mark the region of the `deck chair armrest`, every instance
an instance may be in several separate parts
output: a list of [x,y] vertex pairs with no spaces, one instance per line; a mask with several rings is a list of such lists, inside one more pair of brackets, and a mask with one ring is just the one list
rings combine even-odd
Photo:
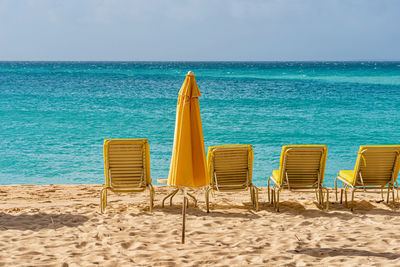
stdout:
[[349,186],[353,187],[353,185],[345,179],[342,177],[338,175],[337,178],[339,180],[345,184]]
[[275,186],[276,185],[279,189],[280,185],[276,180],[275,180],[273,176],[270,176],[268,180],[272,180]]

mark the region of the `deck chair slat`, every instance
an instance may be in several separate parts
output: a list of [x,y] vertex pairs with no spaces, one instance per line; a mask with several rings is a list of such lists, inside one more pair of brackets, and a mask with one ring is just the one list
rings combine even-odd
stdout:
[[133,158],[118,159],[112,158],[108,161],[111,163],[120,163],[118,162],[124,163],[141,164],[143,165],[143,160],[138,158],[139,159]]
[[109,160],[109,163],[112,164],[127,164],[140,165],[144,165],[143,160],[132,160],[128,159],[126,160]]
[[[123,191],[126,191],[134,189],[145,188],[145,186],[139,184],[135,184],[134,183],[130,184],[123,184],[119,185],[117,184],[113,184],[113,187],[115,187],[115,189],[118,189],[119,193],[123,193]],[[132,189],[127,189],[127,188],[131,188]]]
[[115,181],[111,184],[115,187],[127,187],[125,188],[132,187],[142,187],[143,185],[144,184],[139,182],[141,181]]
[[116,173],[118,174],[113,174],[113,180],[118,179],[126,179],[126,178],[142,180],[142,174],[134,173]]
[[248,164],[228,164],[224,165],[216,164],[215,167],[215,169],[221,170],[238,169],[238,170],[243,169],[248,169]]
[[[268,180],[268,191],[270,181],[274,182],[274,190],[271,191],[273,195],[275,210],[279,211],[279,194],[282,189],[289,189],[316,190],[317,195],[319,195],[318,202],[321,206],[325,206],[326,210],[328,210],[329,202],[327,197],[325,203],[322,191],[323,188],[326,192],[326,196],[329,194],[323,183],[327,153],[327,145],[294,145],[292,146],[283,146],[282,149],[279,170],[274,170],[272,175]],[[269,194],[269,201],[272,201]]]
[[225,181],[234,180],[247,180],[247,176],[218,176],[217,174],[218,183]]
[[[219,191],[240,191],[247,190],[249,187],[253,189],[255,188],[252,184],[253,153],[252,145],[233,145],[231,146],[221,146],[209,147],[207,158],[208,164],[208,169],[211,180],[210,188]],[[255,200],[257,204],[258,206],[258,200]]]
[[226,170],[233,169],[237,170],[244,169],[248,169],[248,165],[247,164],[243,165],[234,164],[232,165],[216,165],[215,168],[217,170]]
[[142,170],[119,170],[117,171],[113,171],[112,173],[113,175],[124,174],[142,174]]
[[248,161],[246,160],[245,159],[246,155],[244,155],[243,158],[238,159],[236,158],[221,158],[215,157],[216,163],[225,163],[236,162],[241,163],[239,162],[245,163]]
[[125,156],[126,155],[139,156],[142,149],[138,149],[130,150],[132,149],[128,149],[124,150],[109,150],[109,156],[114,156],[121,155]]
[[126,179],[122,180],[122,179],[120,180],[115,180],[114,179],[113,184],[120,184],[118,185],[127,184],[140,184],[141,182],[140,180],[130,179]]
[[[372,145],[370,146],[360,146],[356,163],[355,168],[351,170],[340,171],[336,181],[340,180],[344,184],[355,190],[359,188],[365,189],[388,188],[388,190],[394,190],[399,170],[399,166],[400,162],[399,158],[400,152],[400,145]],[[352,210],[353,208],[353,198],[352,200]]]
[[131,180],[142,180],[142,175],[132,174],[117,174],[119,175],[115,175],[114,174],[113,181],[124,180],[130,179]]
[[247,172],[243,173],[245,172],[233,173],[227,173],[215,172],[215,173],[218,179],[220,176],[221,178],[223,177],[227,178],[225,177],[245,177],[247,176]]
[[112,174],[113,178],[113,180],[123,178],[129,178],[141,180],[142,178],[142,174],[136,173],[138,174],[132,173],[119,173],[115,174]]
[[[362,176],[362,182],[357,180],[356,184],[370,185],[385,184],[391,181],[393,173],[396,167],[395,163],[399,154],[398,149],[394,148],[390,151],[386,151],[383,149],[381,149],[385,147],[360,147],[360,153],[362,153],[362,157],[359,157],[357,165],[360,167],[358,169]],[[358,174],[356,174],[356,179],[360,181],[361,176]]]
[[220,177],[218,181],[218,183],[229,183],[235,181],[246,181],[247,179],[247,177],[236,177],[238,178],[230,177]]
[[295,185],[307,185],[312,187],[318,185],[318,179],[322,179],[319,181],[323,183],[323,175],[325,167],[326,157],[326,146],[310,146],[307,145],[303,146],[284,146],[282,149],[282,158],[280,163],[279,180],[278,182],[283,186],[287,184],[287,179],[289,179],[289,186],[291,187]]
[[248,169],[237,169],[225,170],[215,169],[215,171],[217,174],[218,175],[246,175],[248,171]]
[[114,174],[113,176],[113,180],[118,179],[135,179],[140,180],[142,179],[142,175],[137,174],[125,173],[120,173],[118,174]]
[[111,168],[115,166],[115,167],[119,165],[124,166],[131,166],[136,168],[139,167],[143,166],[143,162],[137,162],[121,161],[115,161],[117,162],[110,161],[109,164]]
[[100,208],[103,213],[107,204],[107,193],[109,190],[115,193],[128,193],[141,192],[148,188],[150,192],[150,211],[152,211],[154,196],[154,190],[151,184],[150,171],[150,154],[148,140],[146,139],[106,139],[103,146],[104,156],[105,185],[103,187],[100,194]]

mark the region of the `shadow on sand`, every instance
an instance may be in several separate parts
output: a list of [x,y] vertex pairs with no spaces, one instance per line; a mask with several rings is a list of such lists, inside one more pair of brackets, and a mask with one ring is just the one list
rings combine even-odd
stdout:
[[25,214],[15,215],[4,213],[0,213],[0,231],[11,230],[28,230],[37,231],[43,229],[55,229],[63,227],[76,227],[85,223],[88,219],[87,217],[82,215],[62,214],[48,214],[44,213],[30,214]]
[[[278,213],[286,214],[285,213],[296,215],[301,215],[305,217],[311,218],[322,217],[336,217],[340,219],[347,220],[352,218],[358,215],[364,215],[368,214],[373,215],[381,215],[400,216],[400,211],[397,203],[394,207],[393,204],[381,203],[376,203],[375,200],[373,205],[370,201],[363,200],[359,201],[354,200],[354,210],[353,212],[348,208],[345,207],[344,203],[342,204],[334,202],[330,202],[328,212],[323,211],[315,204],[316,209],[309,209],[300,203],[295,201],[284,201],[280,202],[280,210]],[[265,202],[260,205],[260,210],[266,210],[270,211],[275,212],[272,208],[271,210],[272,205],[267,202]]]
[[389,252],[373,252],[366,250],[357,249],[337,248],[321,248],[315,247],[317,248],[303,248],[292,250],[286,251],[293,254],[304,254],[315,257],[323,257],[346,256],[355,256],[370,257],[368,256],[375,257],[380,257],[390,259],[396,259],[400,258],[400,254],[397,254]]
[[[238,218],[242,218],[255,219],[261,217],[254,209],[250,203],[243,203],[243,205],[230,205],[210,204],[210,211],[208,214],[205,209],[205,205],[199,204],[202,206],[193,207],[193,205],[190,205],[186,212],[189,215],[200,217],[208,216],[211,217],[217,217]],[[171,214],[182,214],[182,205],[176,204],[172,206],[167,205],[163,208],[157,206],[157,209],[163,212]],[[239,212],[236,210],[240,210]]]
[[[354,200],[354,210],[353,212],[343,204],[331,201],[330,203],[328,212],[320,209],[317,204],[314,204],[316,209],[311,209],[296,201],[284,201],[280,202],[280,210],[277,214],[301,215],[307,218],[314,218],[323,217],[330,218],[334,217],[343,220],[348,220],[358,216],[367,214],[374,215],[381,215],[400,216],[400,212],[398,204],[395,206],[384,202],[378,203],[374,201],[360,200],[361,201]],[[260,215],[255,211],[250,202],[242,202],[242,204],[232,204],[210,203],[210,213],[206,213],[204,203],[200,202],[195,209],[191,203],[189,208],[187,210],[187,214],[197,216],[230,217],[234,218],[236,217],[254,219],[266,215]],[[175,214],[181,213],[182,204],[178,201],[171,207],[167,203],[163,209],[161,206],[155,206],[155,209],[166,213]],[[259,211],[265,211],[273,213],[276,213],[272,205],[268,202],[259,201]]]

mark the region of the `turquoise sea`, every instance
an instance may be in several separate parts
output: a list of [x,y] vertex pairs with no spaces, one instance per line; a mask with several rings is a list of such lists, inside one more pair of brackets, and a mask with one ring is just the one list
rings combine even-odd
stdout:
[[201,91],[200,103],[206,149],[210,145],[242,143],[254,145],[255,156],[253,181],[259,186],[265,186],[267,176],[278,167],[281,147],[287,144],[328,144],[328,156],[325,183],[331,187],[336,173],[339,169],[353,169],[359,146],[367,144],[400,144],[400,62],[0,62],[0,184],[99,184],[104,182],[102,146],[104,138],[149,138],[151,153],[151,170],[154,183],[156,178],[167,177],[173,140],[177,94],[189,69],[194,72]]

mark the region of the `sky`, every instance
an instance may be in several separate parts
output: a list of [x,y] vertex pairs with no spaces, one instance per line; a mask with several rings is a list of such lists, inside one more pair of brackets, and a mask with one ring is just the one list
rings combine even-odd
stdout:
[[53,61],[59,60],[72,61],[246,61],[290,61],[313,60],[400,60],[400,0],[192,0],[108,0],[0,0],[0,60]]

